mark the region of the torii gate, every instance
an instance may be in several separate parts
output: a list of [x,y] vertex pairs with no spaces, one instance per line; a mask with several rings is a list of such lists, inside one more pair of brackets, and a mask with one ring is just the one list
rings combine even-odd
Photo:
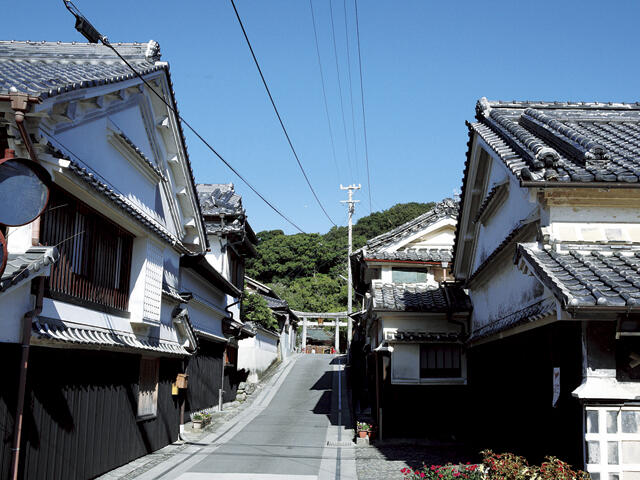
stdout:
[[[302,319],[302,350],[306,350],[307,330],[307,326],[335,326],[335,350],[339,353],[339,328],[348,326],[347,318],[348,320],[348,312],[337,312],[325,313],[307,312],[293,311],[298,317]],[[333,321],[319,323],[316,319],[330,319]],[[345,318],[344,322],[340,321]]]

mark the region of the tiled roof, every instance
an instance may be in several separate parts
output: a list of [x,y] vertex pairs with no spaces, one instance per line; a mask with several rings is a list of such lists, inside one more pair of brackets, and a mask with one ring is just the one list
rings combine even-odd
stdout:
[[390,243],[394,243],[402,239],[412,235],[446,217],[456,219],[458,214],[458,203],[451,199],[444,199],[443,201],[436,204],[432,209],[410,221],[376,237],[367,241],[366,247],[367,257],[371,254],[382,249]]
[[424,284],[401,284],[385,283],[373,281],[373,309],[378,310],[407,311],[442,313],[447,312],[463,312],[471,310],[471,303],[469,298],[460,286],[446,285],[435,289]]
[[555,301],[548,299],[543,299],[514,312],[493,321],[474,330],[469,337],[469,341],[472,342],[497,334],[518,326],[536,321],[555,313]]
[[461,339],[461,334],[454,332],[437,332],[425,331],[403,330],[398,330],[396,331],[389,331],[385,332],[385,340],[389,341],[400,342],[454,342]]
[[182,345],[157,339],[136,337],[136,335],[95,328],[71,327],[58,320],[40,317],[32,323],[32,334],[36,339],[67,343],[71,344],[92,345],[117,349],[152,351],[172,355],[192,355]]
[[477,104],[477,122],[470,127],[492,147],[516,176],[525,181],[548,182],[590,182],[639,184],[640,176],[640,103],[628,104],[618,103],[510,102],[490,102],[483,98]]
[[272,297],[262,294],[259,295],[267,302],[267,306],[272,309],[288,309],[288,303],[285,301],[281,299]]
[[[12,86],[21,92],[45,98],[75,90],[128,80],[137,77],[109,48],[101,44],[81,43],[0,41],[0,93],[7,94]],[[158,43],[151,41],[147,43],[122,43],[113,45],[141,75],[165,69],[167,65],[154,63],[160,59]]]
[[196,184],[197,191],[202,210],[203,215],[208,216],[217,216],[221,214],[230,215],[240,215],[244,213],[241,196],[234,192],[234,184]]
[[[565,308],[578,307],[618,307],[624,310],[640,307],[640,245],[628,245],[618,244],[614,245],[558,244],[552,247],[542,248],[536,243],[518,244],[516,261],[521,269],[529,270],[561,300]],[[519,261],[524,260],[525,264]]]
[[450,262],[452,259],[452,253],[450,249],[408,249],[406,250],[390,252],[378,251],[369,253],[368,251],[365,259],[370,260],[397,261],[410,261],[433,262]]
[[10,288],[38,275],[43,268],[54,263],[58,260],[59,256],[58,250],[54,247],[32,247],[22,254],[9,253],[7,257],[7,262],[6,267],[0,279],[0,292],[3,292]]

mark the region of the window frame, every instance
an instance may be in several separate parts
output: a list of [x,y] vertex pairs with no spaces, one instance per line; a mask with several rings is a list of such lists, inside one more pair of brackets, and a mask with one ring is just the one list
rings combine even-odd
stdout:
[[[618,479],[623,480],[626,472],[640,473],[640,463],[624,464],[624,451],[622,443],[626,441],[640,442],[640,421],[638,425],[638,431],[634,433],[622,433],[622,411],[632,411],[640,413],[640,406],[606,405],[599,404],[597,405],[584,405],[584,454],[585,470],[590,474],[599,474],[601,480],[609,480],[609,474],[618,474]],[[600,462],[596,463],[589,463],[589,442],[598,442]],[[608,464],[608,443],[617,442],[618,464]],[[617,411],[616,432],[608,433],[606,414],[610,411]],[[598,432],[589,432],[588,411],[596,411],[598,420]]]
[[[448,380],[465,378],[464,376],[465,372],[463,364],[464,349],[462,344],[457,342],[427,342],[419,344],[419,377],[421,381],[426,380]],[[423,368],[423,348],[430,346],[446,346],[452,345],[456,346],[459,354],[458,362],[460,364],[457,368],[461,374],[453,376],[451,375],[437,376],[423,376],[423,369],[426,370],[426,367]],[[447,368],[442,368],[442,370],[453,370],[453,368],[445,369]],[[440,369],[436,367],[431,369],[436,371]]]
[[[425,283],[429,283],[429,276],[430,270],[429,268],[409,267],[397,267],[393,266],[391,270],[391,282],[394,284],[410,284]],[[403,281],[396,281],[394,278],[394,273],[401,273],[424,273],[425,278],[424,281],[413,281],[409,282]]]

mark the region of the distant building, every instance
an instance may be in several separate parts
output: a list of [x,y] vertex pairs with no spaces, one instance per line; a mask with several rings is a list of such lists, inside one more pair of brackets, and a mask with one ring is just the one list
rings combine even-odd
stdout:
[[467,380],[465,342],[468,331],[467,321],[471,307],[465,292],[458,286],[450,283],[450,266],[458,206],[454,201],[447,199],[423,215],[371,240],[350,257],[356,291],[365,297],[365,309],[355,315],[355,332],[351,350],[353,371],[361,374],[353,380],[356,385],[356,409],[362,412],[372,409],[372,416],[383,438],[400,435],[443,437],[448,435],[456,418],[445,414],[459,408]]
[[476,122],[469,124],[469,140],[455,249],[453,275],[467,288],[473,304],[467,359],[470,394],[468,401],[469,429],[485,447],[513,450],[537,460],[544,455],[554,455],[580,466],[585,465],[594,479],[628,479],[640,477],[640,316],[640,154],[640,106],[635,104],[540,102],[490,102],[485,99],[478,101]]

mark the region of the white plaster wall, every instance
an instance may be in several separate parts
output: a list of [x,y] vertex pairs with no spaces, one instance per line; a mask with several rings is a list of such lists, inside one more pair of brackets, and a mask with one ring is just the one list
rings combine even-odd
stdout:
[[490,274],[489,280],[480,285],[475,285],[469,292],[473,306],[471,331],[475,330],[505,316],[520,310],[551,295],[535,277],[522,273],[511,261],[512,257],[508,256],[500,265],[498,269]]
[[459,325],[448,323],[445,313],[438,315],[410,316],[391,316],[381,315],[381,323],[384,335],[388,332],[395,332],[399,330],[412,331],[449,332],[457,332],[461,329]]
[[5,238],[7,243],[7,251],[11,254],[21,254],[26,252],[32,245],[32,223],[17,227],[8,227],[7,234]]
[[222,326],[221,320],[227,315],[224,309],[226,305],[224,294],[214,287],[210,285],[202,279],[196,274],[186,269],[181,269],[181,289],[185,291],[189,291],[193,293],[194,297],[188,304],[190,319],[195,328],[217,336],[223,337]]
[[[148,214],[160,220],[160,216],[155,211],[155,195],[157,182],[152,181],[142,173],[108,141],[108,117],[104,116],[86,122],[64,131],[56,132],[55,136],[64,146],[76,155],[93,170],[97,172],[116,190],[124,195]],[[138,106],[135,102],[128,108],[112,115],[117,118],[118,126],[133,140],[132,136],[140,137],[137,131],[144,128],[143,119]],[[144,140],[138,147],[149,150],[149,140]],[[154,155],[147,157],[154,161]]]
[[31,282],[27,281],[22,285],[0,295],[0,320],[1,324],[0,331],[0,342],[16,343],[21,342],[21,325],[24,314],[30,311],[34,308],[34,297],[30,294]]
[[420,344],[396,344],[391,355],[391,369],[392,381],[397,380],[404,381],[419,382],[420,378]]
[[407,244],[402,248],[436,248],[440,249],[445,248],[452,248],[454,243],[455,235],[455,226],[448,225],[426,236],[422,237]]
[[405,238],[403,238],[383,249],[390,252],[396,251],[416,241],[420,241],[424,243],[431,243],[432,246],[440,245],[436,239],[442,234],[441,229],[448,230],[452,233],[450,237],[446,236],[442,237],[443,241],[451,242],[443,244],[446,246],[453,246],[453,231],[455,230],[456,220],[449,218],[443,218],[425,229]]
[[276,334],[266,332],[259,328],[255,337],[244,339],[239,341],[238,358],[238,370],[243,369],[249,371],[248,381],[253,382],[257,382],[260,374],[266,370],[277,358],[278,354],[278,339]]
[[523,219],[527,218],[537,205],[535,198],[531,198],[528,189],[521,188],[513,175],[507,173],[506,168],[501,160],[492,158],[487,192],[496,184],[508,178],[510,183],[508,197],[504,200],[503,204],[496,209],[487,221],[486,225],[479,225],[476,241],[476,247],[471,274],[487,258],[504,239]]

